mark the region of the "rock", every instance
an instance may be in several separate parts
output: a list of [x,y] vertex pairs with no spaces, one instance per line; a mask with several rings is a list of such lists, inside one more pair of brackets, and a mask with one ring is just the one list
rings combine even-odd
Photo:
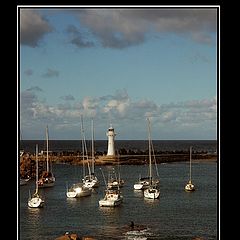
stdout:
[[80,240],[85,238],[80,238],[77,234],[73,233],[70,234],[69,232],[66,232],[64,235],[57,238],[54,240]]

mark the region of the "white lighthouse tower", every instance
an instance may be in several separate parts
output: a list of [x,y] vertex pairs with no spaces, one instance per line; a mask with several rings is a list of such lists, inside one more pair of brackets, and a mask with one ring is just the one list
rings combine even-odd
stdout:
[[112,126],[111,124],[106,134],[108,137],[108,149],[107,156],[115,157],[115,153],[114,142],[114,138],[116,135],[114,132],[114,128]]

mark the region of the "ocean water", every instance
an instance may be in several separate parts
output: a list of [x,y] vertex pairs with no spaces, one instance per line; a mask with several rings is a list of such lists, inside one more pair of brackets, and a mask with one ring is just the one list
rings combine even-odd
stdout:
[[[218,239],[218,215],[219,211],[218,206],[218,166],[216,162],[192,163],[192,178],[196,188],[196,192],[185,192],[184,187],[188,180],[189,172],[189,162],[180,162],[182,163],[160,164],[158,166],[160,178],[160,198],[155,200],[150,200],[144,199],[142,191],[137,191],[132,188],[139,176],[147,174],[148,165],[123,165],[119,166],[121,178],[125,180],[125,186],[121,188],[124,199],[122,205],[114,208],[107,208],[99,207],[98,202],[103,196],[105,187],[103,177],[99,166],[96,166],[96,174],[102,183],[91,196],[75,199],[70,199],[66,197],[66,192],[67,186],[79,181],[82,177],[82,166],[59,164],[53,164],[53,170],[56,177],[56,182],[55,186],[51,188],[41,189],[41,193],[45,199],[45,206],[41,209],[32,209],[28,208],[27,203],[29,191],[33,192],[35,188],[34,180],[30,180],[28,184],[24,186],[18,187],[18,223],[19,239],[24,240],[45,240],[54,239],[64,234],[66,231],[76,233],[80,236],[91,236],[97,239],[169,239],[189,240],[198,239],[205,240]],[[145,230],[137,231],[129,231],[128,226],[132,220],[137,225],[142,225]],[[101,166],[103,172],[107,177],[107,172],[111,170],[112,166]]]
[[[155,151],[189,151],[189,147],[193,145],[193,151],[215,152],[217,151],[217,140],[153,140],[153,143]],[[66,151],[78,151],[82,149],[80,140],[49,140],[49,150],[57,152]],[[115,150],[123,149],[135,151],[135,150],[139,150],[143,151],[148,149],[148,140],[115,140]],[[24,151],[34,153],[36,144],[39,146],[39,151],[46,150],[46,140],[22,140],[19,144],[19,149],[23,149]],[[95,146],[95,150],[101,152],[107,151],[107,140],[96,140],[94,144]],[[90,147],[91,141],[87,139],[87,146],[90,151]]]

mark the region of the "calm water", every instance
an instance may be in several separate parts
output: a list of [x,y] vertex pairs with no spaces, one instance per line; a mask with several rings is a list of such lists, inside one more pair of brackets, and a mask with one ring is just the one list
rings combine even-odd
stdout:
[[[156,200],[145,200],[142,192],[133,190],[133,184],[138,178],[140,174],[144,175],[147,170],[147,165],[135,166],[131,166],[120,165],[121,176],[125,181],[125,186],[121,189],[125,200],[121,206],[111,209],[98,207],[98,201],[103,197],[104,187],[104,181],[98,165],[95,172],[101,181],[101,186],[90,196],[84,198],[70,199],[66,198],[66,186],[79,181],[82,173],[82,167],[78,166],[59,164],[53,165],[53,170],[57,179],[55,187],[40,190],[45,199],[46,205],[41,209],[29,209],[27,205],[29,190],[33,191],[35,189],[34,180],[24,186],[19,187],[19,239],[24,240],[39,240],[54,239],[62,235],[67,231],[76,233],[81,236],[89,235],[99,239],[179,239],[183,240],[194,239],[198,237],[202,239],[218,239],[218,169],[216,163],[192,163],[192,175],[193,181],[196,187],[196,191],[191,193],[185,192],[184,187],[188,179],[189,163],[158,164],[160,179],[160,199]],[[127,232],[126,227],[132,219],[137,224],[147,226],[146,230],[134,233]],[[108,171],[113,167],[101,167],[106,176]]]

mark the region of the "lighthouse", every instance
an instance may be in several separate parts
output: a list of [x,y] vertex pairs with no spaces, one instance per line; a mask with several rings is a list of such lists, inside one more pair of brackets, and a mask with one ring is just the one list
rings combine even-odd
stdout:
[[108,149],[107,156],[111,156],[114,157],[115,155],[114,141],[114,137],[117,135],[114,133],[114,129],[111,124],[106,134],[108,137]]

